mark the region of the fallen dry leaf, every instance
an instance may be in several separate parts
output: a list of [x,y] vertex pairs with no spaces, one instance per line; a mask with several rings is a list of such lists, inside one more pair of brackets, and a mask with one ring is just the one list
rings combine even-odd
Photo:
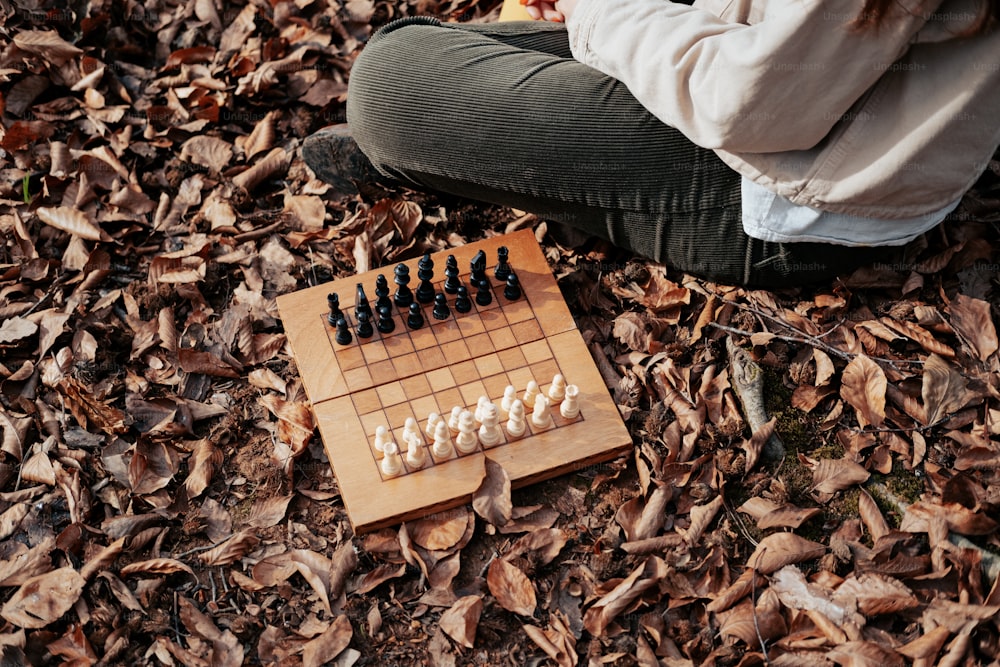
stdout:
[[56,620],[71,609],[78,599],[86,582],[84,578],[72,567],[64,567],[29,578],[20,587],[7,601],[0,610],[0,616],[13,625],[24,628],[43,628]]
[[511,485],[509,477],[501,465],[486,457],[485,462],[485,476],[482,482],[473,495],[473,507],[476,513],[489,523],[498,527],[502,527],[510,521],[512,509],[511,492]]
[[336,617],[329,627],[321,634],[303,645],[302,661],[303,667],[320,667],[334,661],[348,646],[353,636],[353,628],[348,617],[344,615]]
[[817,558],[823,555],[826,550],[825,546],[801,537],[792,533],[776,533],[761,539],[754,552],[747,561],[747,566],[763,574],[769,574],[787,565]]
[[887,384],[886,376],[880,367],[865,355],[858,355],[848,365],[843,372],[840,393],[841,397],[856,410],[859,423],[862,428],[869,425],[877,427],[882,425],[885,418],[885,399]]
[[526,616],[533,616],[536,606],[536,596],[533,584],[523,572],[515,566],[502,559],[495,559],[490,565],[487,575],[487,586],[502,608]]
[[470,648],[474,648],[477,627],[483,607],[483,599],[477,595],[469,595],[458,599],[452,606],[441,615],[439,622],[440,629],[461,645]]

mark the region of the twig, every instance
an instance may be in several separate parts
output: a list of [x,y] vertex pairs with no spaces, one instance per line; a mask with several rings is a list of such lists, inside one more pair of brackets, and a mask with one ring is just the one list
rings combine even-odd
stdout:
[[761,647],[765,663],[771,665],[767,654],[766,642],[763,637],[760,630],[758,618],[756,610],[757,599],[756,592],[756,573],[753,574],[755,575],[751,577],[751,603],[752,615],[754,623],[755,632]]
[[282,227],[285,223],[284,221],[279,219],[278,221],[264,227],[235,235],[231,238],[237,243],[241,243],[245,241],[255,240],[266,236]]

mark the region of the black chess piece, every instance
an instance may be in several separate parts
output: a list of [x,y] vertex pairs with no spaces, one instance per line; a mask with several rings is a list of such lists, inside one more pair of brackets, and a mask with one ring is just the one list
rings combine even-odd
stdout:
[[352,342],[353,338],[346,319],[342,315],[337,321],[335,339],[336,343],[343,345],[347,345]]
[[377,309],[377,318],[375,324],[377,330],[382,333],[389,333],[393,331],[396,326],[391,314],[391,306],[383,306]]
[[358,323],[356,329],[357,336],[360,338],[365,339],[372,337],[374,332],[369,313],[367,311],[363,311],[358,314]]
[[331,293],[327,295],[328,306],[330,311],[327,317],[328,321],[331,326],[336,326],[343,315],[339,305],[339,295],[336,293]]
[[450,309],[448,304],[446,295],[440,292],[436,294],[434,301],[434,306],[432,312],[433,318],[440,320],[446,320],[450,315]]
[[355,310],[355,317],[360,320],[361,313],[366,313],[370,319],[373,313],[372,309],[361,283],[357,283]]
[[387,307],[391,308],[392,303],[389,297],[390,291],[387,280],[383,274],[379,274],[376,278],[375,290],[375,294],[377,298],[375,307],[376,312],[383,307]]
[[502,246],[497,249],[498,262],[494,270],[494,275],[497,280],[505,281],[510,273],[511,269],[508,259],[509,255],[508,247]]
[[473,286],[477,286],[482,279],[486,277],[486,255],[483,250],[479,250],[470,262],[470,268],[471,276],[470,281]]
[[485,276],[479,280],[477,286],[478,289],[475,300],[478,305],[483,306],[489,305],[492,301],[492,297],[489,280]]
[[418,303],[410,303],[407,321],[407,326],[411,329],[418,329],[422,327],[425,321]]
[[444,285],[444,291],[449,294],[456,294],[460,283],[458,278],[459,272],[457,261],[454,255],[449,255],[446,261],[446,265],[444,271],[446,278]]
[[405,264],[399,263],[394,270],[394,281],[397,287],[394,297],[394,301],[397,306],[401,308],[407,308],[413,301],[413,295],[412,291],[408,286],[410,279],[409,269]]
[[469,296],[468,290],[465,285],[459,285],[456,298],[454,302],[454,307],[457,312],[464,313],[471,311],[472,307],[472,301]]
[[421,303],[431,303],[434,299],[435,292],[432,282],[434,264],[430,256],[430,252],[426,252],[418,264],[418,277],[421,281],[415,293],[416,299]]
[[516,274],[512,272],[508,276],[503,294],[505,298],[512,301],[518,299],[523,294]]

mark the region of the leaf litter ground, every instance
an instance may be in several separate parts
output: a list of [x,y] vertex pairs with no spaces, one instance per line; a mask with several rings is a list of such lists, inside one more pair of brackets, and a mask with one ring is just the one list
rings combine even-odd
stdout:
[[[0,450],[0,640],[5,664],[295,665],[359,664],[757,665],[996,664],[999,646],[1000,377],[996,334],[1000,168],[995,161],[942,230],[930,233],[902,264],[867,268],[834,285],[774,292],[739,289],[677,274],[594,241],[576,242],[531,215],[426,194],[368,186],[346,198],[315,179],[295,152],[305,135],[342,120],[349,66],[373,29],[400,16],[427,12],[460,21],[495,19],[496,3],[281,2],[227,6],[198,0],[184,3],[5,4],[0,83],[3,254],[0,258]],[[632,434],[633,455],[510,494],[503,470],[493,467],[473,506],[359,537],[352,534],[275,311],[275,295],[503,231],[533,227]]]

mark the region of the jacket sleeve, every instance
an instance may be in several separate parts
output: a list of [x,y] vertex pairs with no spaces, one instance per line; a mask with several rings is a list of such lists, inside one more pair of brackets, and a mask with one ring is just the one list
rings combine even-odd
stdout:
[[905,53],[911,40],[927,19],[928,7],[892,15],[877,32],[854,30],[850,24],[862,5],[861,1],[771,0],[762,19],[752,25],[728,22],[703,9],[661,0],[580,0],[567,23],[574,58],[622,82],[646,109],[702,147],[737,152],[772,152],[805,149],[815,146],[862,95]]

